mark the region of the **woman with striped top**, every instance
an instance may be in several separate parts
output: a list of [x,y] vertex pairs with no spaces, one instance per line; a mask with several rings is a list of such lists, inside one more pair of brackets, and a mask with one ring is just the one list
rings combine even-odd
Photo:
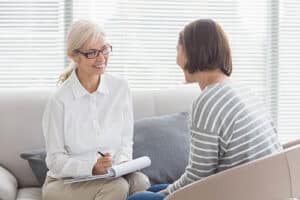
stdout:
[[130,196],[128,200],[158,200],[162,199],[167,195],[185,186],[203,178],[227,169],[280,151],[282,148],[279,142],[274,124],[261,103],[249,89],[241,85],[230,80],[230,76],[232,72],[232,63],[230,47],[227,38],[220,25],[209,19],[195,21],[189,24],[180,32],[177,48],[177,64],[182,68],[187,83],[198,83],[202,92],[192,105],[191,120],[191,137],[189,161],[184,173],[178,180],[171,184],[156,185],[149,188],[149,192],[138,193]]

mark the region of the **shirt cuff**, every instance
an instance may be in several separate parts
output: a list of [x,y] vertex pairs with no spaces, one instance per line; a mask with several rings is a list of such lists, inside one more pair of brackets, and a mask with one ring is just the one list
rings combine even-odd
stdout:
[[171,194],[177,190],[175,187],[175,184],[171,184],[167,187],[166,191],[167,190],[169,194]]
[[95,164],[95,162],[93,161],[81,161],[81,162],[78,166],[76,176],[88,176],[92,175],[92,171]]
[[128,156],[123,155],[119,155],[119,157],[118,155],[114,161],[116,165],[117,164],[118,164],[125,161],[129,161],[133,159],[132,158],[128,158]]

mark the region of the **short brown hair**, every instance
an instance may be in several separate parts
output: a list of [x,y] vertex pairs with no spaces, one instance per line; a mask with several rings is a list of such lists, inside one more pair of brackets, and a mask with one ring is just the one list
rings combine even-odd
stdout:
[[180,32],[179,37],[179,44],[182,45],[187,59],[187,62],[184,68],[190,73],[193,73],[197,71],[202,71],[209,70],[220,69],[225,75],[230,76],[232,71],[232,63],[231,52],[228,40],[226,35],[220,25],[219,25],[214,21],[210,19],[201,19],[190,23]]

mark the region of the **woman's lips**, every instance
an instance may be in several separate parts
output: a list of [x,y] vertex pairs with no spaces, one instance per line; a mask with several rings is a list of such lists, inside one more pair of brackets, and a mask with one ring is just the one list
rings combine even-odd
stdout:
[[105,67],[105,63],[101,63],[103,64],[93,65],[93,67],[98,68],[104,68]]

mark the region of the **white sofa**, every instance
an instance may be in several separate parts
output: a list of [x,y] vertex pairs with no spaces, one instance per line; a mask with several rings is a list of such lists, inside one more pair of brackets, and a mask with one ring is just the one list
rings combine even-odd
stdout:
[[[41,188],[37,187],[38,184],[27,162],[23,160],[19,157],[20,153],[32,149],[42,148],[44,143],[41,126],[41,120],[44,107],[48,97],[54,91],[47,89],[41,89],[37,90],[29,89],[21,89],[17,90],[0,90],[0,200],[9,200],[15,197],[19,200],[41,200]],[[284,146],[286,148],[283,152],[260,159],[225,171],[196,182],[175,192],[167,197],[166,200],[257,200],[300,200],[300,141],[296,141]],[[189,111],[192,100],[199,96],[199,91],[197,87],[192,86],[175,89],[168,89],[153,91],[133,91],[134,111],[135,119],[140,119],[145,117],[156,116],[184,111]],[[2,196],[5,192],[9,192],[7,196]]]
[[[18,184],[18,188],[16,196],[18,200],[37,200],[41,199],[41,189],[36,187],[38,184],[27,162],[19,157],[20,153],[32,149],[44,148],[44,139],[42,134],[41,121],[44,108],[48,98],[53,93],[53,89],[1,89],[0,94],[0,165],[7,169],[16,177]],[[168,89],[148,91],[132,91],[133,95],[134,119],[140,119],[145,117],[156,116],[184,111],[189,111],[193,99],[199,95],[199,89],[195,86],[184,86],[177,89]],[[5,183],[5,178],[0,176],[0,185]],[[7,181],[14,179],[10,176]],[[0,199],[3,198],[0,190]],[[13,186],[15,183],[11,183]]]

